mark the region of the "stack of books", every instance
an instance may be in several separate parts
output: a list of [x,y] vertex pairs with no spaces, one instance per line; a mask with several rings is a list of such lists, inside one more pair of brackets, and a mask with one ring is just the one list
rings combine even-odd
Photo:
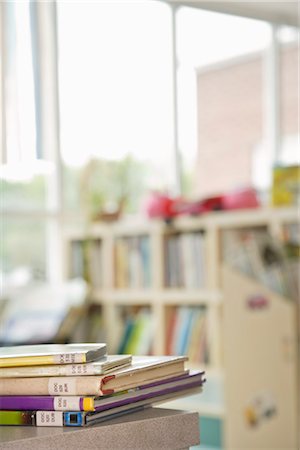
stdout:
[[204,372],[186,370],[185,365],[188,358],[184,356],[151,356],[107,355],[106,344],[73,344],[59,345],[48,345],[4,347],[0,349],[0,425],[65,426],[87,426],[127,413],[135,411],[182,396],[201,392],[204,381]]

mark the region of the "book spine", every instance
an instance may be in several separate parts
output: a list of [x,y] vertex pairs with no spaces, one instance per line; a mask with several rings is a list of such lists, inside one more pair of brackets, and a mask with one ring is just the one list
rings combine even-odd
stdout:
[[0,358],[0,367],[16,367],[21,366],[44,365],[63,364],[67,364],[86,363],[86,355],[83,353],[70,353],[66,354],[62,353],[63,354],[52,355],[32,356],[22,357]]
[[0,410],[19,410],[23,411],[30,410],[61,411],[94,411],[94,399],[90,397],[85,398],[76,396],[58,396],[54,397],[46,396],[0,396]]
[[62,426],[80,427],[85,425],[85,413],[73,411],[61,412],[63,411],[37,411],[34,413],[35,417],[35,425],[43,427],[59,426],[64,427]]
[[0,378],[14,378],[33,377],[64,376],[71,376],[94,375],[102,375],[102,367],[98,365],[98,366],[91,363],[86,364],[70,364],[52,365],[38,366],[16,367],[10,367],[0,368]]
[[30,411],[6,411],[1,410],[0,413],[0,426],[11,425],[19,425],[23,426],[28,425],[35,425],[35,416],[34,412]]
[[59,411],[0,411],[0,425],[19,425],[21,426],[28,425],[40,427],[61,427],[66,426],[79,427],[85,425],[85,413],[78,412],[74,411],[65,412]]
[[2,378],[0,381],[0,395],[37,395],[42,396],[46,395],[55,396],[92,396],[101,395],[100,391],[99,393],[102,376],[82,376],[80,377],[52,377],[30,378]]

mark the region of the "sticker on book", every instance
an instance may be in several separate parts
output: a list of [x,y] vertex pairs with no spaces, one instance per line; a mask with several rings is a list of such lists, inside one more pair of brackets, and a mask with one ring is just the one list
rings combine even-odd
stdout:
[[244,414],[247,425],[253,428],[261,425],[265,422],[268,421],[276,415],[277,409],[275,399],[272,393],[268,391],[262,391],[254,396],[245,407]]
[[63,354],[53,355],[53,360],[54,364],[67,364],[84,363],[85,361],[85,359],[83,355],[79,353],[65,353],[67,354]]
[[59,411],[62,410],[66,411],[67,410],[76,410],[74,411],[80,410],[80,397],[67,396],[67,397],[58,396],[54,398],[54,409]]
[[70,377],[58,377],[60,378],[53,377],[55,378],[50,378],[48,384],[48,389],[49,395],[57,396],[66,394],[69,395],[76,395],[76,380]]
[[36,425],[39,426],[63,426],[63,413],[59,411],[37,411],[36,414]]
[[95,373],[95,369],[93,364],[67,364],[64,368],[65,372],[67,376],[86,375],[94,375]]
[[259,294],[256,294],[251,296],[246,299],[246,304],[249,309],[254,310],[262,310],[268,308],[270,303],[269,299],[263,295]]

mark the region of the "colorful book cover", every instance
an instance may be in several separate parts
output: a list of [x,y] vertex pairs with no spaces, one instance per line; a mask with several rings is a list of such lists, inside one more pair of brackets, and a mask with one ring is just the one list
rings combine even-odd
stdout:
[[30,366],[35,365],[60,364],[71,364],[92,362],[106,355],[106,344],[102,343],[97,344],[57,344],[35,345],[29,345],[6,347],[0,348],[0,367]]
[[33,411],[2,411],[1,409],[0,414],[0,424],[1,426],[10,425],[19,425],[23,426],[28,425],[35,425],[35,412]]
[[167,318],[166,337],[166,354],[171,356],[172,352],[172,346],[174,331],[176,323],[177,317],[177,309],[176,307],[172,307],[170,311],[169,310]]
[[[144,337],[148,340],[152,338],[143,333],[147,332],[147,328],[151,320],[150,313],[148,309],[142,309],[136,316],[134,321],[134,325],[124,350],[124,353],[129,354],[141,355],[148,354],[150,347],[150,342],[148,342],[148,349],[146,343],[147,342],[143,342]],[[141,351],[138,349],[141,348]]]
[[300,198],[300,165],[294,165],[290,166],[277,166],[273,168],[272,198],[272,202],[273,206],[285,206],[298,205]]
[[187,353],[189,340],[192,328],[193,317],[194,317],[195,312],[195,308],[187,307],[186,316],[185,314],[184,322],[182,326],[181,334],[179,338],[179,343],[178,354],[182,355]]
[[126,348],[129,341],[135,325],[135,321],[133,317],[130,316],[125,319],[123,336],[122,337],[119,344],[118,352],[119,354],[123,354],[126,353]]

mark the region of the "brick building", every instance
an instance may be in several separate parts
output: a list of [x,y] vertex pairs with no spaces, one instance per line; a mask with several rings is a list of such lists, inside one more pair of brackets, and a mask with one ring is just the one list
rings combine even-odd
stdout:
[[[265,98],[264,87],[265,80],[264,67],[264,61],[261,54],[256,53],[228,61],[203,69],[197,73],[198,135],[198,144],[197,167],[195,185],[195,194],[201,197],[234,189],[252,184],[252,162],[254,150],[263,143],[264,133]],[[299,97],[298,74],[298,47],[294,45],[282,49],[281,56],[281,113],[282,137],[295,137],[299,132],[298,101]]]

